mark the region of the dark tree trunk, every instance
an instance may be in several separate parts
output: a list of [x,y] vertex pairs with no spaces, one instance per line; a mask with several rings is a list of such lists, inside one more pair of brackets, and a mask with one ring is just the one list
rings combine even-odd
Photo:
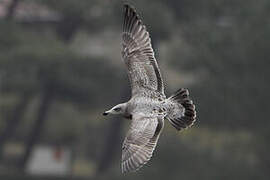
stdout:
[[[121,141],[120,143],[121,137],[121,132],[123,125],[124,119],[121,117],[114,117],[110,119],[110,124],[108,130],[105,132],[107,132],[107,136],[105,137],[103,149],[102,149],[99,162],[98,161],[97,175],[102,173],[106,171],[112,164],[115,156],[114,155],[116,151],[117,150],[121,151]],[[128,98],[129,93],[128,89],[124,89],[122,94],[121,97],[121,102],[126,100],[127,96]]]
[[[52,103],[54,99],[54,93],[56,86],[56,85],[53,79],[55,78],[54,76],[56,75],[54,71],[47,73],[42,70],[41,70],[40,74],[41,80],[45,84],[44,86],[44,90],[43,94],[41,98],[40,105],[37,116],[36,120],[34,123],[32,130],[26,143],[26,149],[24,155],[23,155],[21,160],[18,165],[20,170],[24,170],[27,163],[32,152],[34,146],[40,139],[49,110],[49,108]],[[79,27],[80,23],[80,21],[76,23],[73,18],[64,18],[62,22],[59,25],[57,29],[58,34],[64,42],[68,43],[73,36],[76,31]],[[54,70],[56,69],[52,68],[50,69]]]
[[12,136],[23,116],[23,115],[27,108],[30,100],[31,98],[29,94],[24,94],[22,97],[21,101],[17,104],[9,119],[8,118],[6,127],[3,132],[0,136],[0,161],[2,160],[3,154],[3,148],[5,143],[8,139],[8,138],[12,137]]
[[43,95],[42,95],[38,112],[36,120],[34,123],[32,130],[26,143],[26,149],[24,155],[23,155],[21,160],[18,165],[21,170],[25,170],[25,166],[32,152],[34,146],[38,140],[39,140],[43,130],[44,124],[48,114],[49,108],[52,103],[53,99],[53,90],[51,86],[47,86],[44,91]]
[[108,129],[104,147],[102,153],[100,157],[100,161],[99,161],[97,170],[97,174],[100,174],[106,171],[111,165],[114,159],[114,155],[117,148],[120,150],[121,150],[119,145],[122,126],[123,124],[123,120],[120,118],[115,117],[109,120],[111,121]]

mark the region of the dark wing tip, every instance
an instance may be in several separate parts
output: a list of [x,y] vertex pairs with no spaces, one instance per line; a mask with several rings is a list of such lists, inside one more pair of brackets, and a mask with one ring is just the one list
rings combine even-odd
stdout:
[[124,6],[124,26],[126,26],[131,25],[128,23],[132,23],[130,22],[132,18],[133,20],[133,18],[137,20],[135,21],[139,21],[139,24],[142,24],[141,20],[139,16],[136,11],[135,7],[134,7],[128,3],[126,3],[122,6]]
[[129,10],[136,13],[136,11],[134,7],[134,6],[131,5],[127,2],[125,2],[123,6],[124,6],[124,10],[127,11],[125,10]]
[[123,12],[124,16],[123,31],[124,32],[128,31],[129,23],[130,25],[130,20],[133,16],[130,15],[132,14],[130,13],[135,14],[131,12],[133,12],[134,12],[132,8],[129,4],[125,3],[127,4],[124,4]]

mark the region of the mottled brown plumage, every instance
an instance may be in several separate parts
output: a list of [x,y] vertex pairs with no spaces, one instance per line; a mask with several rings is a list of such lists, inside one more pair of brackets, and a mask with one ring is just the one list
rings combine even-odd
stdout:
[[157,143],[159,136],[162,131],[164,123],[164,118],[169,120],[170,123],[178,130],[180,130],[191,126],[195,121],[196,116],[195,107],[189,96],[188,90],[184,89],[181,89],[167,99],[164,93],[164,87],[160,71],[153,51],[149,34],[135,10],[128,5],[124,5],[124,19],[122,39],[122,43],[123,47],[122,52],[122,57],[126,65],[127,70],[131,86],[132,93],[132,97],[128,102],[116,105],[110,110],[105,112],[104,115],[111,114],[120,114],[124,117],[131,119],[131,126],[123,143],[122,150],[122,160],[121,167],[123,173],[137,170],[150,160]]

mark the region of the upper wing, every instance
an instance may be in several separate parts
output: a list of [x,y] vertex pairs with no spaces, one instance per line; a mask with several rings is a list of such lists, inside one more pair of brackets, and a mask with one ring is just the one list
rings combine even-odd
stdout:
[[149,161],[155,148],[158,139],[160,134],[163,127],[163,119],[162,119],[155,117],[150,118],[148,117],[135,117],[137,116],[133,117],[131,126],[123,143],[122,150],[122,165],[121,165],[123,173],[131,171],[135,171],[137,170]]
[[122,39],[123,37],[123,43],[122,56],[127,67],[132,90],[132,95],[136,94],[145,88],[164,94],[164,88],[163,83],[156,59],[155,60],[154,54],[151,43],[151,40],[145,26],[144,26],[133,8],[128,5],[124,5],[124,21]]

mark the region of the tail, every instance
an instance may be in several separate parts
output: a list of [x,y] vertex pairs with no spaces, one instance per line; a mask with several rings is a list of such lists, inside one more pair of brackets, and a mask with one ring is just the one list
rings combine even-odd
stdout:
[[192,126],[196,120],[196,115],[195,106],[189,96],[189,93],[187,89],[184,89],[182,88],[180,89],[170,97],[167,99],[169,104],[170,108],[166,117],[173,126],[178,130],[179,130]]

